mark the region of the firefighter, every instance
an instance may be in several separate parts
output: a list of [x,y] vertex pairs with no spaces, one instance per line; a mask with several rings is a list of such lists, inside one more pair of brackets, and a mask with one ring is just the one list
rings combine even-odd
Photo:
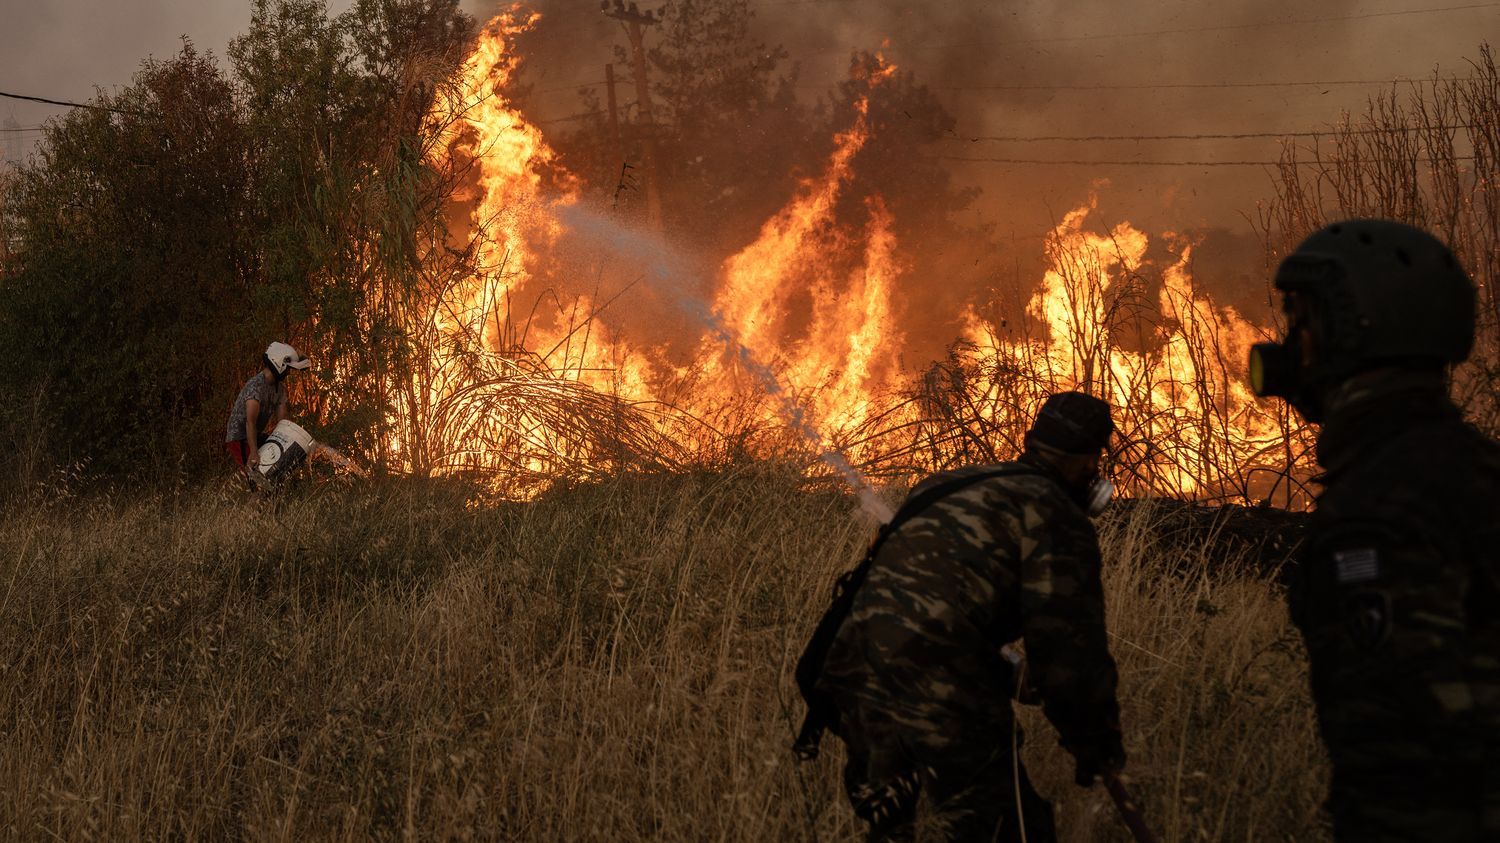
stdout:
[[1309,422],[1319,425],[1316,454],[1324,472],[1303,553],[1289,590],[1290,608],[1308,649],[1312,695],[1333,771],[1327,806],[1339,841],[1500,841],[1500,589],[1500,446],[1467,423],[1449,395],[1448,368],[1467,359],[1474,341],[1476,289],[1446,246],[1420,229],[1384,220],[1348,220],[1315,232],[1281,263],[1275,278],[1288,321],[1285,339],[1253,348],[1250,379],[1257,394],[1284,398]]
[[1017,754],[1021,739],[1010,700],[1021,684],[1016,665],[1002,654],[1003,645],[1024,641],[1029,677],[1065,748],[1075,757],[1077,783],[1086,786],[1124,766],[1116,696],[1117,672],[1107,647],[1098,543],[1089,515],[1100,512],[1113,489],[1101,474],[1101,463],[1114,428],[1105,402],[1071,391],[1052,396],[1041,406],[1018,462],[939,473],[919,483],[878,544],[822,664],[816,686],[837,712],[834,730],[847,745],[845,785],[856,814],[868,823],[870,840],[912,839],[923,802],[921,825],[949,839],[1045,842],[1055,839],[1051,805],[1034,791]]
[[286,343],[272,341],[261,358],[261,369],[243,386],[233,404],[227,425],[225,446],[238,471],[251,477],[258,469],[260,443],[266,430],[288,417],[288,401],[284,381],[291,370],[307,370],[311,362]]

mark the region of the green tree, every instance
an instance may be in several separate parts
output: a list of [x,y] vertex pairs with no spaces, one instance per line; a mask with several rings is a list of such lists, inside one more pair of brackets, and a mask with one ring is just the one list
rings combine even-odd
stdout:
[[738,248],[788,199],[800,170],[809,165],[808,152],[827,143],[818,126],[795,96],[796,68],[785,68],[786,50],[757,41],[749,31],[754,14],[746,0],[677,0],[662,7],[664,23],[657,43],[648,53],[657,114],[665,126],[658,147],[666,222],[676,234],[723,252]]
[[[799,179],[823,171],[837,135],[855,123],[854,104],[868,93],[870,137],[853,163],[855,177],[841,196],[839,218],[849,231],[868,223],[870,195],[878,194],[894,217],[899,259],[909,279],[944,279],[910,300],[907,315],[924,326],[910,335],[935,338],[925,351],[937,356],[954,333],[963,305],[996,274],[1000,254],[987,227],[962,222],[979,191],[958,185],[931,149],[955,131],[956,121],[930,89],[909,71],[899,70],[872,87],[868,80],[881,63],[869,53],[852,54],[850,79],[813,101],[798,97],[797,69],[784,49],[758,41],[752,31],[754,13],[746,0],[677,0],[662,6],[663,24],[649,31],[648,71],[652,86],[665,227],[669,236],[720,257],[737,251],[756,236],[761,226],[794,195]],[[645,129],[634,110],[622,115],[622,150],[616,150],[595,94],[584,92],[589,118],[558,141],[565,163],[606,199],[620,192],[622,214],[643,215],[644,199],[640,183],[618,191],[622,160],[639,166]],[[617,65],[629,66],[630,52],[617,45]],[[830,260],[852,262],[860,255],[829,255]]]
[[133,85],[49,125],[39,161],[20,170],[8,192],[5,231],[15,247],[0,279],[0,369],[19,398],[0,412],[10,424],[45,429],[55,457],[109,474],[142,472],[142,461],[217,460],[227,406],[271,339],[287,339],[314,358],[315,375],[298,383],[294,397],[321,435],[378,458],[412,352],[412,311],[423,306],[423,287],[435,267],[456,271],[443,247],[455,173],[432,164],[442,116],[432,114],[439,90],[451,85],[467,51],[473,24],[453,0],[360,0],[333,18],[320,0],[257,0],[250,30],[230,46],[230,73],[189,46],[168,62],[146,62]]
[[391,384],[402,381],[412,352],[401,309],[415,306],[424,261],[434,244],[420,232],[442,224],[447,182],[430,168],[429,146],[437,132],[427,117],[437,91],[451,80],[465,57],[474,26],[455,0],[359,0],[345,13],[330,18],[323,0],[256,0],[251,29],[231,45],[230,53],[246,104],[250,154],[256,176],[251,207],[258,224],[259,283],[255,295],[257,322],[264,333],[291,337],[315,356],[319,372],[334,374],[309,383],[301,396],[327,435],[379,460],[389,439],[385,426],[396,402]]
[[[664,226],[674,238],[719,254],[739,249],[791,195],[801,168],[813,163],[808,148],[827,144],[806,108],[795,96],[796,71],[785,67],[786,51],[755,40],[749,30],[754,14],[746,0],[676,0],[661,7],[662,26],[648,30],[647,68],[652,90],[659,181],[662,192]],[[557,140],[565,164],[628,217],[645,215],[643,142],[648,131],[637,108],[622,109],[620,143],[616,148],[596,95],[587,92],[584,103],[594,116]],[[616,46],[616,67],[626,68],[619,81],[622,102],[634,101],[630,52]],[[621,191],[622,164],[633,166]]]
[[946,342],[956,335],[956,321],[965,304],[996,274],[999,252],[988,226],[964,223],[963,216],[980,194],[979,188],[958,186],[945,164],[931,152],[936,143],[955,134],[956,120],[938,98],[910,71],[898,69],[873,87],[866,79],[883,67],[878,57],[863,52],[852,56],[850,78],[839,85],[821,112],[824,133],[832,134],[853,124],[855,102],[868,94],[869,138],[853,161],[854,179],[841,197],[840,216],[846,220],[862,220],[868,197],[878,195],[890,211],[899,248],[898,257],[910,280],[920,284],[923,293],[907,300],[907,326],[920,325],[921,330],[909,330],[909,336],[930,338],[931,345],[922,350],[937,358]]
[[37,416],[57,460],[87,463],[103,472],[161,468],[182,452],[207,453],[207,448],[183,448],[184,441],[207,445],[215,434],[209,421],[222,415],[219,389],[240,336],[254,281],[244,201],[251,180],[244,155],[245,127],[230,84],[211,59],[188,45],[167,61],[147,61],[131,85],[117,95],[100,95],[96,108],[77,109],[48,125],[39,160],[18,171],[7,211],[19,247],[0,283],[0,370],[20,404],[43,395]]

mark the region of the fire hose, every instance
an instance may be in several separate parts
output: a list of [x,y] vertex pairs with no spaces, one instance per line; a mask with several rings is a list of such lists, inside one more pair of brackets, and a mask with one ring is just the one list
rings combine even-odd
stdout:
[[1157,843],[1157,839],[1148,826],[1138,805],[1126,788],[1118,773],[1111,772],[1103,777],[1103,783],[1116,806],[1123,822],[1129,830],[1137,843]]

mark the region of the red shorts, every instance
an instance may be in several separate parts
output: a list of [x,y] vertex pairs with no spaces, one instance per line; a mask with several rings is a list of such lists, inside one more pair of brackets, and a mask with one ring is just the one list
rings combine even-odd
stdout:
[[245,441],[239,440],[226,442],[225,447],[230,457],[237,465],[240,470],[244,470],[247,462],[248,452]]

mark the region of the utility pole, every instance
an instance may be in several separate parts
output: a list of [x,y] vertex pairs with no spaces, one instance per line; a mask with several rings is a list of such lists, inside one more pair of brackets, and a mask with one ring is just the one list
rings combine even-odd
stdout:
[[605,65],[605,72],[607,89],[608,121],[611,142],[613,146],[613,152],[618,156],[623,158],[623,154],[617,110],[616,83],[614,71],[612,62]]
[[0,158],[0,277],[3,277],[7,270],[10,262],[10,246],[9,227],[6,215],[6,207],[11,181],[8,163],[4,158]]
[[645,163],[648,225],[659,234],[662,228],[662,217],[655,140],[655,126],[653,118],[647,76],[646,57],[642,27],[658,24],[662,20],[649,11],[641,14],[635,1],[627,5],[621,0],[613,0],[613,9],[610,8],[610,0],[601,0],[601,10],[606,16],[624,22],[632,45],[635,82],[644,136],[643,146]]

